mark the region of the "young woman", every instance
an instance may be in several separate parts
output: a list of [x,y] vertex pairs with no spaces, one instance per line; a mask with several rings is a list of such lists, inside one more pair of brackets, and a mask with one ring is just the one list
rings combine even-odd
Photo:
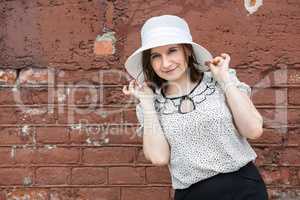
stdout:
[[140,101],[136,108],[137,116],[141,126],[138,130],[143,135],[143,150],[146,158],[156,165],[168,165],[171,174],[172,186],[175,190],[175,200],[267,200],[268,196],[265,184],[254,162],[257,155],[248,143],[247,138],[254,139],[262,136],[263,124],[262,118],[250,100],[251,90],[248,85],[238,80],[234,69],[229,68],[230,56],[224,53],[214,58],[204,47],[192,41],[192,37],[187,23],[182,18],[172,15],[163,15],[148,19],[143,26],[141,32],[142,46],[133,53],[126,61],[125,68],[134,78],[129,84],[128,88],[124,85],[123,92],[127,95],[132,95]]

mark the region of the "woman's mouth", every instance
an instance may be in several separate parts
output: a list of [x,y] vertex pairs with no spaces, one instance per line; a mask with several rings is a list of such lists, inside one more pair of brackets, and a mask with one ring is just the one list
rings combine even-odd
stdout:
[[166,71],[165,72],[165,73],[169,73],[175,70],[177,67],[174,67],[173,69]]

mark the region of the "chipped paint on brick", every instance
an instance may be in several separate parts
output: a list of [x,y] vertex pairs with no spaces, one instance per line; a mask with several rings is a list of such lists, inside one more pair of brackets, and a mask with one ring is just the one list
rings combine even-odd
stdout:
[[74,130],[80,130],[84,127],[83,126],[82,124],[73,124],[69,127]]
[[27,136],[31,134],[29,133],[31,129],[30,128],[28,125],[26,125],[22,127],[21,130],[21,135],[23,136]]
[[50,150],[53,149],[57,148],[57,146],[56,145],[52,145],[46,144],[48,145],[44,145],[44,147]]
[[116,44],[115,32],[107,32],[102,35],[98,35],[95,40],[94,45],[94,53],[97,55],[107,55],[114,54],[115,52],[115,42]]
[[250,14],[252,14],[257,11],[259,7],[263,5],[263,0],[244,0],[244,5],[246,9],[249,13]]
[[57,89],[57,99],[58,103],[65,103],[67,98],[67,97],[64,91],[66,89],[62,88],[58,88],[60,89]]
[[13,145],[11,149],[11,158],[14,159],[15,159],[16,151],[16,145]]
[[91,144],[92,142],[90,138],[87,138],[86,141],[86,143]]
[[16,74],[16,70],[10,69],[2,69],[4,70],[0,70],[0,84],[15,84],[16,82],[17,75]]
[[26,108],[28,109],[24,109],[23,112],[23,113],[33,115],[39,115],[47,113],[47,108]]
[[32,181],[31,177],[24,177],[23,180],[23,185],[26,186],[31,186],[32,185]]
[[46,200],[48,199],[48,195],[47,191],[40,189],[15,189],[7,194],[7,200]]

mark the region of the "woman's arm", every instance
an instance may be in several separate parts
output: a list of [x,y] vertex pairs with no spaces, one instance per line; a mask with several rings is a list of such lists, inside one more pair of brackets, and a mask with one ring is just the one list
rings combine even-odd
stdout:
[[170,150],[169,145],[164,135],[163,131],[159,122],[158,115],[154,107],[153,103],[150,102],[143,105],[144,126],[143,139],[143,150],[146,158],[151,161],[154,165],[162,166],[163,165],[167,165],[169,162],[170,154]]
[[234,121],[238,129],[240,134],[248,138],[252,139],[256,139],[260,137],[262,135],[263,131],[263,119],[262,117],[256,109],[248,95],[240,91],[236,86],[232,85],[231,85],[227,88],[226,89],[226,93],[225,93],[228,105],[233,115]]
[[208,61],[207,63],[213,75],[220,85],[225,93],[227,102],[231,111],[233,115],[234,121],[241,135],[251,139],[255,139],[261,136],[263,131],[263,119],[254,106],[248,95],[239,90],[236,85],[231,78],[229,71],[229,67],[230,57],[228,54],[222,53],[221,56],[215,57],[212,61]]
[[145,157],[149,160],[155,165],[167,165],[169,162],[170,154],[170,150],[168,142],[167,142],[160,124],[157,113],[154,106],[154,97],[152,89],[148,86],[146,82],[141,85],[140,86],[136,80],[131,80],[128,89],[125,85],[123,88],[123,93],[126,95],[132,95],[140,100],[139,109],[137,113],[137,118],[138,116],[139,121],[143,121],[143,149]]

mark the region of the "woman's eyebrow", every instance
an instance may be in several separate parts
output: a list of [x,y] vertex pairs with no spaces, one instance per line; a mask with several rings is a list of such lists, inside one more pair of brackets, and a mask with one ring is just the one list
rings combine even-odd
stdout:
[[170,47],[169,50],[172,49],[177,49],[179,47],[175,46],[174,47]]
[[160,54],[156,52],[152,52],[151,54],[150,52],[150,56]]
[[[174,47],[170,47],[169,46],[168,51],[173,49],[177,49],[179,47],[176,46],[172,46]],[[152,52],[152,53],[149,54],[151,55],[156,54],[160,54],[156,52]]]

